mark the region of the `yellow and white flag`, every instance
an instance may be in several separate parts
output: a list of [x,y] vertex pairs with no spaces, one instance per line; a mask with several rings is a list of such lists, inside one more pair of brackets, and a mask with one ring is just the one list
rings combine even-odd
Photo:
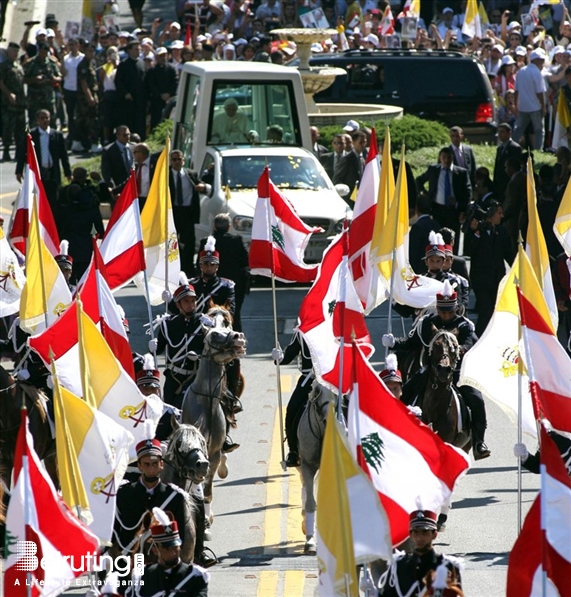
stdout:
[[568,257],[571,256],[571,178],[567,184],[565,191],[557,212],[553,228],[554,232]]
[[415,274],[409,263],[409,218],[408,195],[404,146],[403,148],[394,197],[389,208],[384,228],[379,240],[379,244],[371,247],[371,257],[375,260],[383,281],[392,298],[401,304],[411,306],[415,308],[424,308],[435,303],[437,293],[442,292],[443,283],[432,278]]
[[20,300],[23,289],[26,282],[26,278],[15,254],[9,244],[1,227],[0,229],[0,317],[5,317],[12,315],[20,310]]
[[462,34],[470,38],[476,37],[482,38],[482,20],[478,0],[467,0],[465,17],[463,26],[462,27]]
[[[112,536],[115,513],[116,494],[127,467],[129,456],[129,447],[133,442],[133,436],[126,429],[61,386],[54,374],[54,400],[58,470],[64,501],[88,523],[92,532],[103,542],[109,542]],[[85,520],[87,512],[90,516]]]
[[516,279],[519,275],[519,257],[516,257],[512,266],[500,284],[498,291],[494,314],[480,339],[465,355],[462,364],[459,385],[469,385],[482,392],[485,397],[492,400],[502,408],[517,425],[518,401],[518,393],[521,386],[523,408],[522,413],[523,431],[533,437],[537,438],[537,429],[529,389],[529,379],[525,371],[519,371],[520,364],[519,329],[519,310],[517,298]]
[[94,322],[86,315],[78,303],[80,365],[82,376],[83,398],[89,405],[93,406],[130,432],[135,438],[130,450],[131,460],[136,458],[135,447],[138,442],[148,439],[145,432],[145,421],[149,420],[152,425],[153,434],[162,414],[163,402],[158,396],[143,396],[133,380],[123,369]]
[[31,334],[36,334],[44,330],[55,321],[71,302],[71,293],[67,283],[57,263],[46,246],[40,234],[40,228],[38,218],[37,203],[34,199],[28,241],[26,269],[26,282],[20,300],[20,327],[25,331]]
[[566,97],[562,89],[560,89],[557,105],[556,119],[555,120],[551,148],[557,150],[560,146],[568,147],[567,132],[568,129],[571,124],[571,115]]
[[536,276],[540,284],[549,309],[550,315],[555,329],[557,329],[558,323],[558,316],[557,301],[555,295],[551,273],[549,257],[546,244],[537,209],[537,203],[535,185],[533,174],[533,162],[529,156],[527,166],[527,191],[528,225],[526,239],[526,252],[532,264]]
[[[141,213],[141,221],[149,290],[148,299],[151,305],[158,305],[165,302],[163,294],[167,289],[171,296],[179,285],[180,263],[180,253],[173,215],[169,185],[169,164],[170,142],[168,138],[165,147],[158,159],[146,202]],[[143,272],[134,277],[136,284],[146,293]]]
[[317,594],[323,597],[358,597],[359,591],[356,569],[357,564],[381,558],[390,562],[392,558],[392,548],[389,523],[375,488],[353,457],[343,429],[336,418],[334,408],[330,406],[328,414],[319,472],[319,481],[317,493],[317,552],[319,575]]

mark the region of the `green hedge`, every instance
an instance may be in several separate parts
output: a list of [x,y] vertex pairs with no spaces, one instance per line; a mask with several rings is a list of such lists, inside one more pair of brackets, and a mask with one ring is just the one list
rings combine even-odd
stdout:
[[[399,152],[404,141],[407,152],[417,150],[424,147],[441,147],[450,143],[447,127],[438,122],[426,120],[410,115],[406,115],[399,119],[392,120],[390,124],[391,142],[393,152]],[[342,131],[342,125],[329,125],[320,128],[320,142],[330,148],[333,135]],[[379,143],[384,141],[386,128],[384,120],[374,124]],[[370,122],[358,121],[361,126],[369,126]]]

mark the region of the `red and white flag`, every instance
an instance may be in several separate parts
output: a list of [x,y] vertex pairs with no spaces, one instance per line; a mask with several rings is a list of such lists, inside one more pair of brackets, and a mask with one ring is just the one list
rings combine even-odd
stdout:
[[130,282],[138,273],[146,270],[143,239],[135,174],[133,170],[113,210],[104,235],[100,248],[101,255],[105,263],[108,283],[111,290],[116,290]]
[[270,277],[273,273],[276,279],[283,282],[312,282],[317,274],[317,265],[307,265],[304,261],[304,253],[311,234],[321,232],[321,228],[307,226],[299,217],[289,201],[270,180],[269,170],[266,166],[258,182],[258,195],[252,229],[252,238],[249,253],[249,263],[252,274]]
[[353,285],[348,266],[347,249],[347,230],[334,239],[325,252],[315,282],[304,299],[300,309],[300,323],[298,328],[309,347],[315,372],[320,381],[335,390],[339,387],[340,377],[341,354],[340,337],[344,338],[342,387],[343,394],[350,389],[353,354],[351,347],[357,341],[368,358],[374,351],[365,321],[362,307]]
[[[571,597],[571,481],[556,445],[542,426],[541,433],[541,490],[527,516],[519,536],[509,556],[506,597]],[[543,571],[547,573],[546,592],[543,591]]]
[[27,134],[27,163],[24,170],[22,185],[14,209],[14,214],[8,236],[12,246],[22,257],[26,257],[29,228],[32,215],[33,197],[35,193],[37,199],[39,221],[40,225],[40,234],[50,253],[55,257],[59,252],[60,242],[52,211],[41,179],[38,162],[31,135]]
[[397,15],[397,19],[408,17],[418,17],[420,12],[420,0],[406,0],[405,6],[403,8],[401,12]]
[[71,513],[57,492],[33,448],[33,439],[29,431],[26,411],[22,409],[22,418],[16,448],[14,464],[14,484],[7,512],[6,525],[4,592],[11,597],[54,597],[64,592],[72,580],[90,569],[99,546],[98,538]]
[[380,172],[379,161],[377,157],[378,151],[375,131],[373,128],[366,162],[354,205],[353,217],[349,234],[349,261],[352,275],[357,293],[367,314],[385,300],[385,287],[379,275],[378,268],[371,261],[370,256],[379,190]]
[[386,7],[379,25],[379,31],[380,35],[391,35],[395,33],[394,25],[395,23],[393,15],[389,4]]
[[353,384],[350,397],[348,426],[349,440],[357,461],[370,478],[377,490],[382,504],[389,518],[393,545],[398,545],[409,536],[409,513],[419,508],[435,511],[450,497],[459,478],[469,467],[469,457],[462,451],[446,443],[427,426],[420,422],[408,408],[391,394],[359,349],[355,347]]

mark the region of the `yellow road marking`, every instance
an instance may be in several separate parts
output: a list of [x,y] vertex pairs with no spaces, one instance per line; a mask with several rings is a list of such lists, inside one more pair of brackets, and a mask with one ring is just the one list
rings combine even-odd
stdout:
[[3,199],[9,197],[16,196],[18,192],[19,191],[11,191],[13,192],[9,192],[0,194],[0,199]]
[[305,572],[298,570],[285,570],[284,595],[286,597],[302,597],[305,583]]
[[280,381],[281,389],[282,393],[290,393],[292,390],[293,385],[294,381],[294,376],[293,376],[289,374],[280,374]]
[[279,571],[274,571],[265,570],[260,572],[260,580],[258,586],[257,597],[276,597],[277,593],[279,577]]

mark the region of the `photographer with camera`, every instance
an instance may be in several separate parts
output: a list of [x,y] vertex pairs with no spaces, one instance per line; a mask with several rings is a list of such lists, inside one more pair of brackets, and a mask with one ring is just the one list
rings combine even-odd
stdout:
[[492,316],[494,311],[497,292],[500,282],[506,272],[504,260],[511,264],[514,258],[507,233],[502,224],[503,210],[502,205],[492,198],[491,193],[487,193],[484,198],[470,204],[468,211],[464,232],[464,252],[471,257],[471,263],[470,272],[471,284],[477,299],[478,317],[475,331],[478,336],[482,335]]

